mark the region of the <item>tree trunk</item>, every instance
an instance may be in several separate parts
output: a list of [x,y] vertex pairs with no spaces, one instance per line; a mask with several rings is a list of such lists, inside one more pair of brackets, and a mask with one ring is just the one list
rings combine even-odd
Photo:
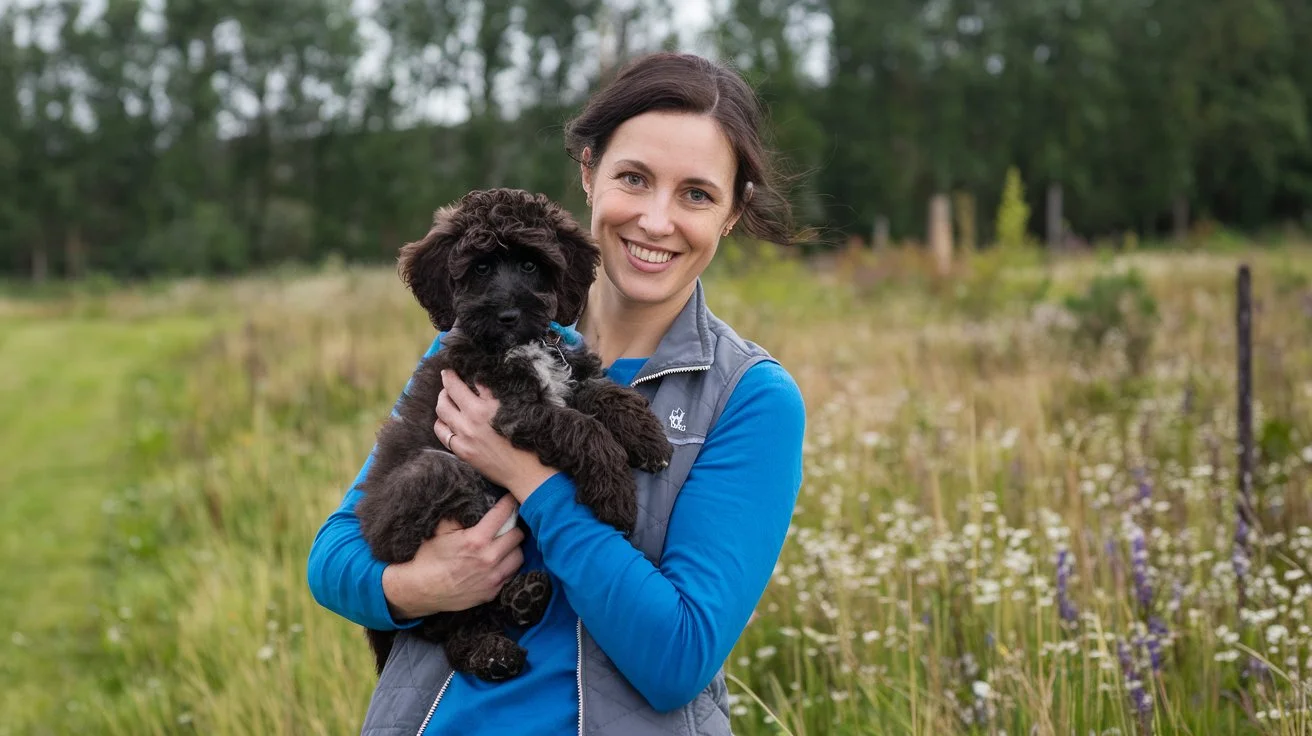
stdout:
[[1188,234],[1189,220],[1189,203],[1187,198],[1182,195],[1177,195],[1174,200],[1173,205],[1173,229],[1174,239],[1178,241],[1182,241],[1186,239]]
[[873,246],[875,250],[883,250],[889,247],[890,224],[887,216],[881,215],[876,216],[873,233]]
[[977,247],[977,227],[974,195],[969,192],[962,191],[955,193],[953,205],[957,228],[957,234],[961,252],[968,255],[974,252]]
[[1064,234],[1063,213],[1063,192],[1061,182],[1052,182],[1048,185],[1046,197],[1046,238],[1049,249],[1059,249],[1062,244]]
[[49,272],[49,265],[47,249],[44,240],[38,239],[33,247],[32,254],[31,270],[32,281],[37,284],[43,284],[48,280]]
[[84,241],[82,237],[80,225],[74,225],[66,235],[65,244],[65,258],[68,277],[72,280],[81,279],[86,273],[86,250]]
[[950,273],[952,265],[952,232],[950,200],[947,194],[940,193],[933,195],[930,201],[929,222],[929,244],[938,276],[944,276]]

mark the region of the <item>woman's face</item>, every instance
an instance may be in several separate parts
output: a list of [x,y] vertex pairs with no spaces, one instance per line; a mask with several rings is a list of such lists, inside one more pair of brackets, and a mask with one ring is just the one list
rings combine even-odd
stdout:
[[582,166],[583,186],[592,196],[591,230],[600,245],[603,274],[622,299],[635,304],[652,305],[676,302],[681,306],[692,293],[693,285],[714,256],[723,231],[735,221],[732,196],[736,162],[731,145],[714,118],[705,115],[673,112],[649,112],[629,119],[617,128],[596,167]]

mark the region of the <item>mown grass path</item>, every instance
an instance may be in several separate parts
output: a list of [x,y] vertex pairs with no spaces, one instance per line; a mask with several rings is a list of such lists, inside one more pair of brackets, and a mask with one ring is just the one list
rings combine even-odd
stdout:
[[104,648],[104,634],[95,605],[111,580],[97,563],[98,546],[104,542],[102,502],[121,485],[132,481],[122,451],[127,446],[125,414],[133,409],[123,401],[123,392],[136,372],[198,344],[215,326],[199,318],[163,317],[130,322],[88,318],[0,319],[0,504],[0,686],[0,733],[52,733],[79,718],[76,711],[86,703],[78,697],[96,689],[93,661]]

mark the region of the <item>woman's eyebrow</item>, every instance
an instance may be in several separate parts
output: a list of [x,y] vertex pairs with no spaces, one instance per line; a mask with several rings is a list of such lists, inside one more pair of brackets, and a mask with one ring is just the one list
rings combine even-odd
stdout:
[[[615,163],[616,168],[621,169],[632,169],[650,178],[654,178],[654,172],[646,165],[643,162],[631,159],[622,159]],[[712,190],[719,192],[722,188],[713,181],[700,177],[690,177],[683,180],[684,184]]]

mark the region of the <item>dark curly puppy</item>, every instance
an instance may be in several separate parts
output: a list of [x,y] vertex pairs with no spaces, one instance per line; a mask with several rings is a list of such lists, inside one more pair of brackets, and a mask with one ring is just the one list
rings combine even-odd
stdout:
[[[471,192],[454,205],[438,210],[426,238],[401,248],[399,274],[438,329],[447,331],[440,351],[419,365],[391,420],[379,429],[376,450],[356,509],[364,536],[379,560],[390,563],[410,560],[441,519],[452,519],[466,527],[476,524],[504,492],[442,446],[433,432],[441,369],[450,369],[468,383],[486,385],[501,402],[492,426],[515,446],[537,453],[545,463],[570,474],[577,485],[577,500],[591,507],[598,518],[628,534],[636,523],[636,489],[630,467],[653,471],[667,466],[673,450],[642,395],[608,381],[596,354],[565,344],[550,323],[570,324],[578,318],[600,259],[597,246],[566,212],[544,196],[508,189]],[[521,673],[526,652],[504,633],[505,625],[530,626],[541,620],[551,593],[546,573],[534,572],[511,577],[495,601],[468,610],[429,616],[419,628],[419,634],[443,645],[453,668],[495,682]],[[392,645],[393,632],[367,631],[380,673]]]

